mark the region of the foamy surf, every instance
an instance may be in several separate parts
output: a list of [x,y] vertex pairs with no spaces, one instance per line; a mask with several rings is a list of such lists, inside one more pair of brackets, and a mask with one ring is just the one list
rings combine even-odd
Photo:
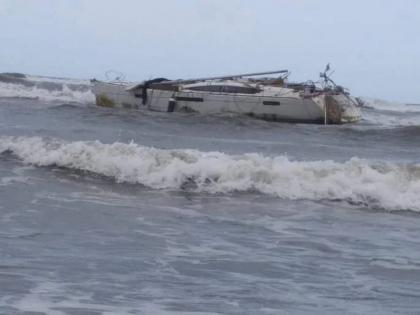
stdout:
[[98,141],[88,142],[83,141],[69,142],[57,139],[48,139],[37,137],[14,137],[2,136],[0,140],[0,153],[10,152],[28,164],[39,166],[55,166],[97,173],[114,179],[120,183],[140,184],[155,189],[192,189],[199,192],[222,193],[253,191],[285,199],[338,200],[364,205],[370,208],[379,208],[389,210],[405,210],[420,211],[420,164],[410,164],[382,163],[355,158],[343,163],[331,161],[294,161],[284,156],[270,157],[255,153],[236,155],[230,155],[219,152],[205,152],[187,149],[181,150],[169,150],[147,147],[132,143],[120,143],[104,144]]
[[0,74],[0,98],[22,98],[35,99],[47,102],[61,102],[87,104],[94,103],[95,98],[90,88],[90,84],[88,81],[78,80],[30,76],[21,74]]
[[364,104],[362,108],[363,110],[362,120],[371,124],[381,127],[389,128],[407,126],[416,126],[420,125],[420,104],[408,104],[396,102],[392,102],[378,99],[365,98],[361,98]]
[[366,98],[362,98],[360,99],[364,102],[364,106],[378,110],[386,111],[401,112],[407,112],[420,113],[420,104],[410,104],[397,102],[393,102],[379,99]]

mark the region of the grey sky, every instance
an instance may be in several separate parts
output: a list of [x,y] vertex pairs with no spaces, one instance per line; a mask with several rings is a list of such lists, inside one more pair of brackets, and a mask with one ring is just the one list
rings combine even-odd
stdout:
[[96,77],[101,78],[106,70],[115,69],[125,73],[128,79],[137,80],[160,76],[179,78],[281,69],[286,68],[292,71],[292,80],[315,79],[328,61],[336,71],[333,77],[337,82],[349,88],[354,94],[408,102],[420,102],[420,0],[354,0],[350,1],[326,0],[157,0],[150,1],[134,0],[0,0],[0,72],[13,71],[36,74],[84,78]]

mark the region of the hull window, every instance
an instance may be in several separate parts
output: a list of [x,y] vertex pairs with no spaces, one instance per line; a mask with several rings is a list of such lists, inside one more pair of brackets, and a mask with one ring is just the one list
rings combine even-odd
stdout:
[[201,85],[203,86],[199,86],[187,87],[188,90],[198,91],[209,92],[222,93],[243,94],[255,94],[260,92],[260,90],[256,88],[250,87],[241,86],[219,85]]
[[276,101],[263,101],[263,105],[278,106],[280,105],[280,102]]
[[198,86],[190,87],[187,89],[191,90],[196,91],[210,92],[214,92],[219,93],[223,92],[223,86],[217,85],[204,85],[202,86]]
[[202,102],[204,101],[203,98],[197,97],[176,97],[176,100],[179,101],[196,102]]

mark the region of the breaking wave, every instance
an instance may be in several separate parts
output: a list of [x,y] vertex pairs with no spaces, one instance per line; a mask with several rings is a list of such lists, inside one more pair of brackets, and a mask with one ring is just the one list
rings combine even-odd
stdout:
[[28,76],[23,74],[9,73],[0,74],[0,98],[24,98],[35,99],[50,102],[60,102],[86,104],[93,103],[95,99],[88,81],[78,80]]
[[362,98],[360,99],[364,102],[364,106],[370,108],[383,111],[405,112],[415,112],[420,113],[420,104],[409,104],[396,102],[392,102],[378,99]]
[[363,105],[362,108],[362,120],[368,123],[383,127],[420,126],[420,104],[407,104],[374,99],[362,98]]
[[26,163],[38,166],[55,166],[97,173],[114,179],[118,182],[139,184],[156,189],[192,189],[199,192],[218,193],[225,193],[237,191],[252,191],[288,199],[333,200],[340,200],[375,208],[391,210],[405,210],[420,211],[420,164],[377,163],[357,158],[341,163],[330,161],[294,161],[284,156],[269,157],[254,153],[239,155],[230,155],[219,152],[204,152],[196,150],[171,150],[151,148],[131,143],[120,143],[104,144],[98,141],[87,142],[81,141],[73,142],[35,137],[14,137],[2,136],[0,140],[0,153],[10,152]]

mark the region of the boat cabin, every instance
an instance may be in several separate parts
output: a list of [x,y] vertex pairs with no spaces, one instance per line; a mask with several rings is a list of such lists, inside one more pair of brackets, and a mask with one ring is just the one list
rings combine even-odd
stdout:
[[201,82],[182,86],[183,91],[196,91],[209,92],[218,93],[241,94],[256,94],[261,92],[262,90],[256,86],[252,86],[248,84],[236,81],[219,81],[213,82]]

